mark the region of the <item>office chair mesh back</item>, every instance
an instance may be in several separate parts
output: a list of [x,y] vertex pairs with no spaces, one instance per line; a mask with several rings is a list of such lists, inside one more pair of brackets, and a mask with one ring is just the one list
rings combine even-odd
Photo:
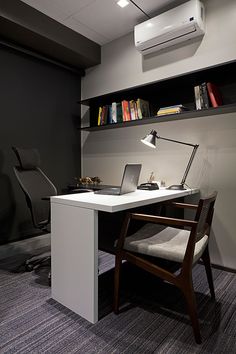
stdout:
[[31,212],[32,219],[34,226],[38,228],[42,228],[48,224],[50,220],[50,204],[48,201],[42,200],[43,197],[47,197],[57,195],[57,191],[55,186],[53,184],[42,171],[38,166],[40,162],[38,151],[34,149],[27,150],[25,149],[13,148],[14,153],[15,152],[21,166],[15,166],[14,171],[20,185],[24,193],[26,198],[27,204]]

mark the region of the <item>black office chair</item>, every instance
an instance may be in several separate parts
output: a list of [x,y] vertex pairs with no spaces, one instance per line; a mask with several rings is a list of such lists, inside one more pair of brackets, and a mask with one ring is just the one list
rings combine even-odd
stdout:
[[[57,189],[40,168],[40,157],[39,152],[35,149],[24,149],[15,147],[11,147],[15,153],[19,163],[18,166],[13,167],[16,177],[25,196],[27,204],[30,210],[33,224],[35,228],[40,230],[44,233],[50,233],[50,196],[54,196],[57,195]],[[50,262],[51,252],[47,252],[42,254],[31,257],[25,261],[25,269],[29,271],[37,268],[41,265],[45,264],[45,262]],[[70,193],[78,193],[91,192],[93,189],[78,189],[70,190]],[[49,282],[50,280],[50,271],[49,273]]]
[[[44,233],[50,233],[50,196],[54,196],[57,195],[57,189],[40,168],[40,157],[39,152],[35,149],[24,149],[13,147],[12,148],[15,153],[19,163],[18,166],[13,167],[15,175],[24,194],[26,199],[27,205],[30,210],[33,224],[35,228],[40,230]],[[36,268],[40,265],[50,260],[50,252],[48,252],[43,254],[31,257],[31,258],[25,261],[25,268],[30,271]]]

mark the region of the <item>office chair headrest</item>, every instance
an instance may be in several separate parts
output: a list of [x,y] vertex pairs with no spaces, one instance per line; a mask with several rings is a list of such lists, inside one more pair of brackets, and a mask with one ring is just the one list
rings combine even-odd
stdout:
[[40,166],[40,157],[39,153],[37,149],[25,149],[14,147],[12,147],[12,148],[16,155],[19,162],[20,166],[23,170],[29,170],[34,169]]

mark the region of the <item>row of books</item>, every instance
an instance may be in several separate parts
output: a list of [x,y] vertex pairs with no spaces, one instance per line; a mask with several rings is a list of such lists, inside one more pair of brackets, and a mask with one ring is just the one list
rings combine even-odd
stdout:
[[[149,102],[143,99],[139,98],[136,100],[124,100],[120,102],[114,102],[110,105],[99,106],[97,122],[98,126],[102,125],[118,123],[150,117],[150,113]],[[194,87],[195,103],[197,110],[206,109],[210,107],[217,107],[223,104],[221,95],[219,90],[216,85],[210,82],[204,82]],[[189,109],[181,104],[177,104],[172,106],[162,107],[158,110],[157,115],[158,116],[180,113]]]
[[171,114],[175,114],[180,113],[189,109],[187,108],[181,104],[178,104],[176,105],[165,107],[160,108],[157,113],[157,116],[167,115]]
[[120,102],[114,102],[110,105],[105,105],[99,107],[97,123],[98,126],[103,125],[110,124],[119,123],[127,121],[141,119],[145,117],[150,117],[149,101],[144,100],[139,98],[136,100],[124,100]]
[[203,83],[194,87],[195,100],[196,110],[207,109],[210,107],[217,107],[221,105],[222,105],[222,97],[218,88],[216,85],[210,82],[203,82]]

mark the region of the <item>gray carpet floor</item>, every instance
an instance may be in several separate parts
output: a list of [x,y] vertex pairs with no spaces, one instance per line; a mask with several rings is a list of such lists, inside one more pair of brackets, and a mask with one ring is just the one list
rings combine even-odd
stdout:
[[124,353],[131,354],[157,353],[166,354],[203,353],[236,354],[236,274],[214,269],[213,273],[216,293],[216,303],[210,300],[209,291],[203,266],[198,264],[194,269],[194,280],[203,342],[200,346],[194,342],[192,330],[182,297],[178,290],[166,283],[124,264],[122,290],[122,301],[124,305],[121,313],[117,316],[112,313],[113,270],[107,270],[114,265],[114,257],[100,252],[99,301],[99,311],[100,321],[94,325],[90,323],[50,298],[50,288],[47,284],[47,268],[42,268],[36,272],[26,273],[17,268],[23,259],[14,257],[0,261],[0,354],[32,353],[69,354],[75,353],[98,354]]

